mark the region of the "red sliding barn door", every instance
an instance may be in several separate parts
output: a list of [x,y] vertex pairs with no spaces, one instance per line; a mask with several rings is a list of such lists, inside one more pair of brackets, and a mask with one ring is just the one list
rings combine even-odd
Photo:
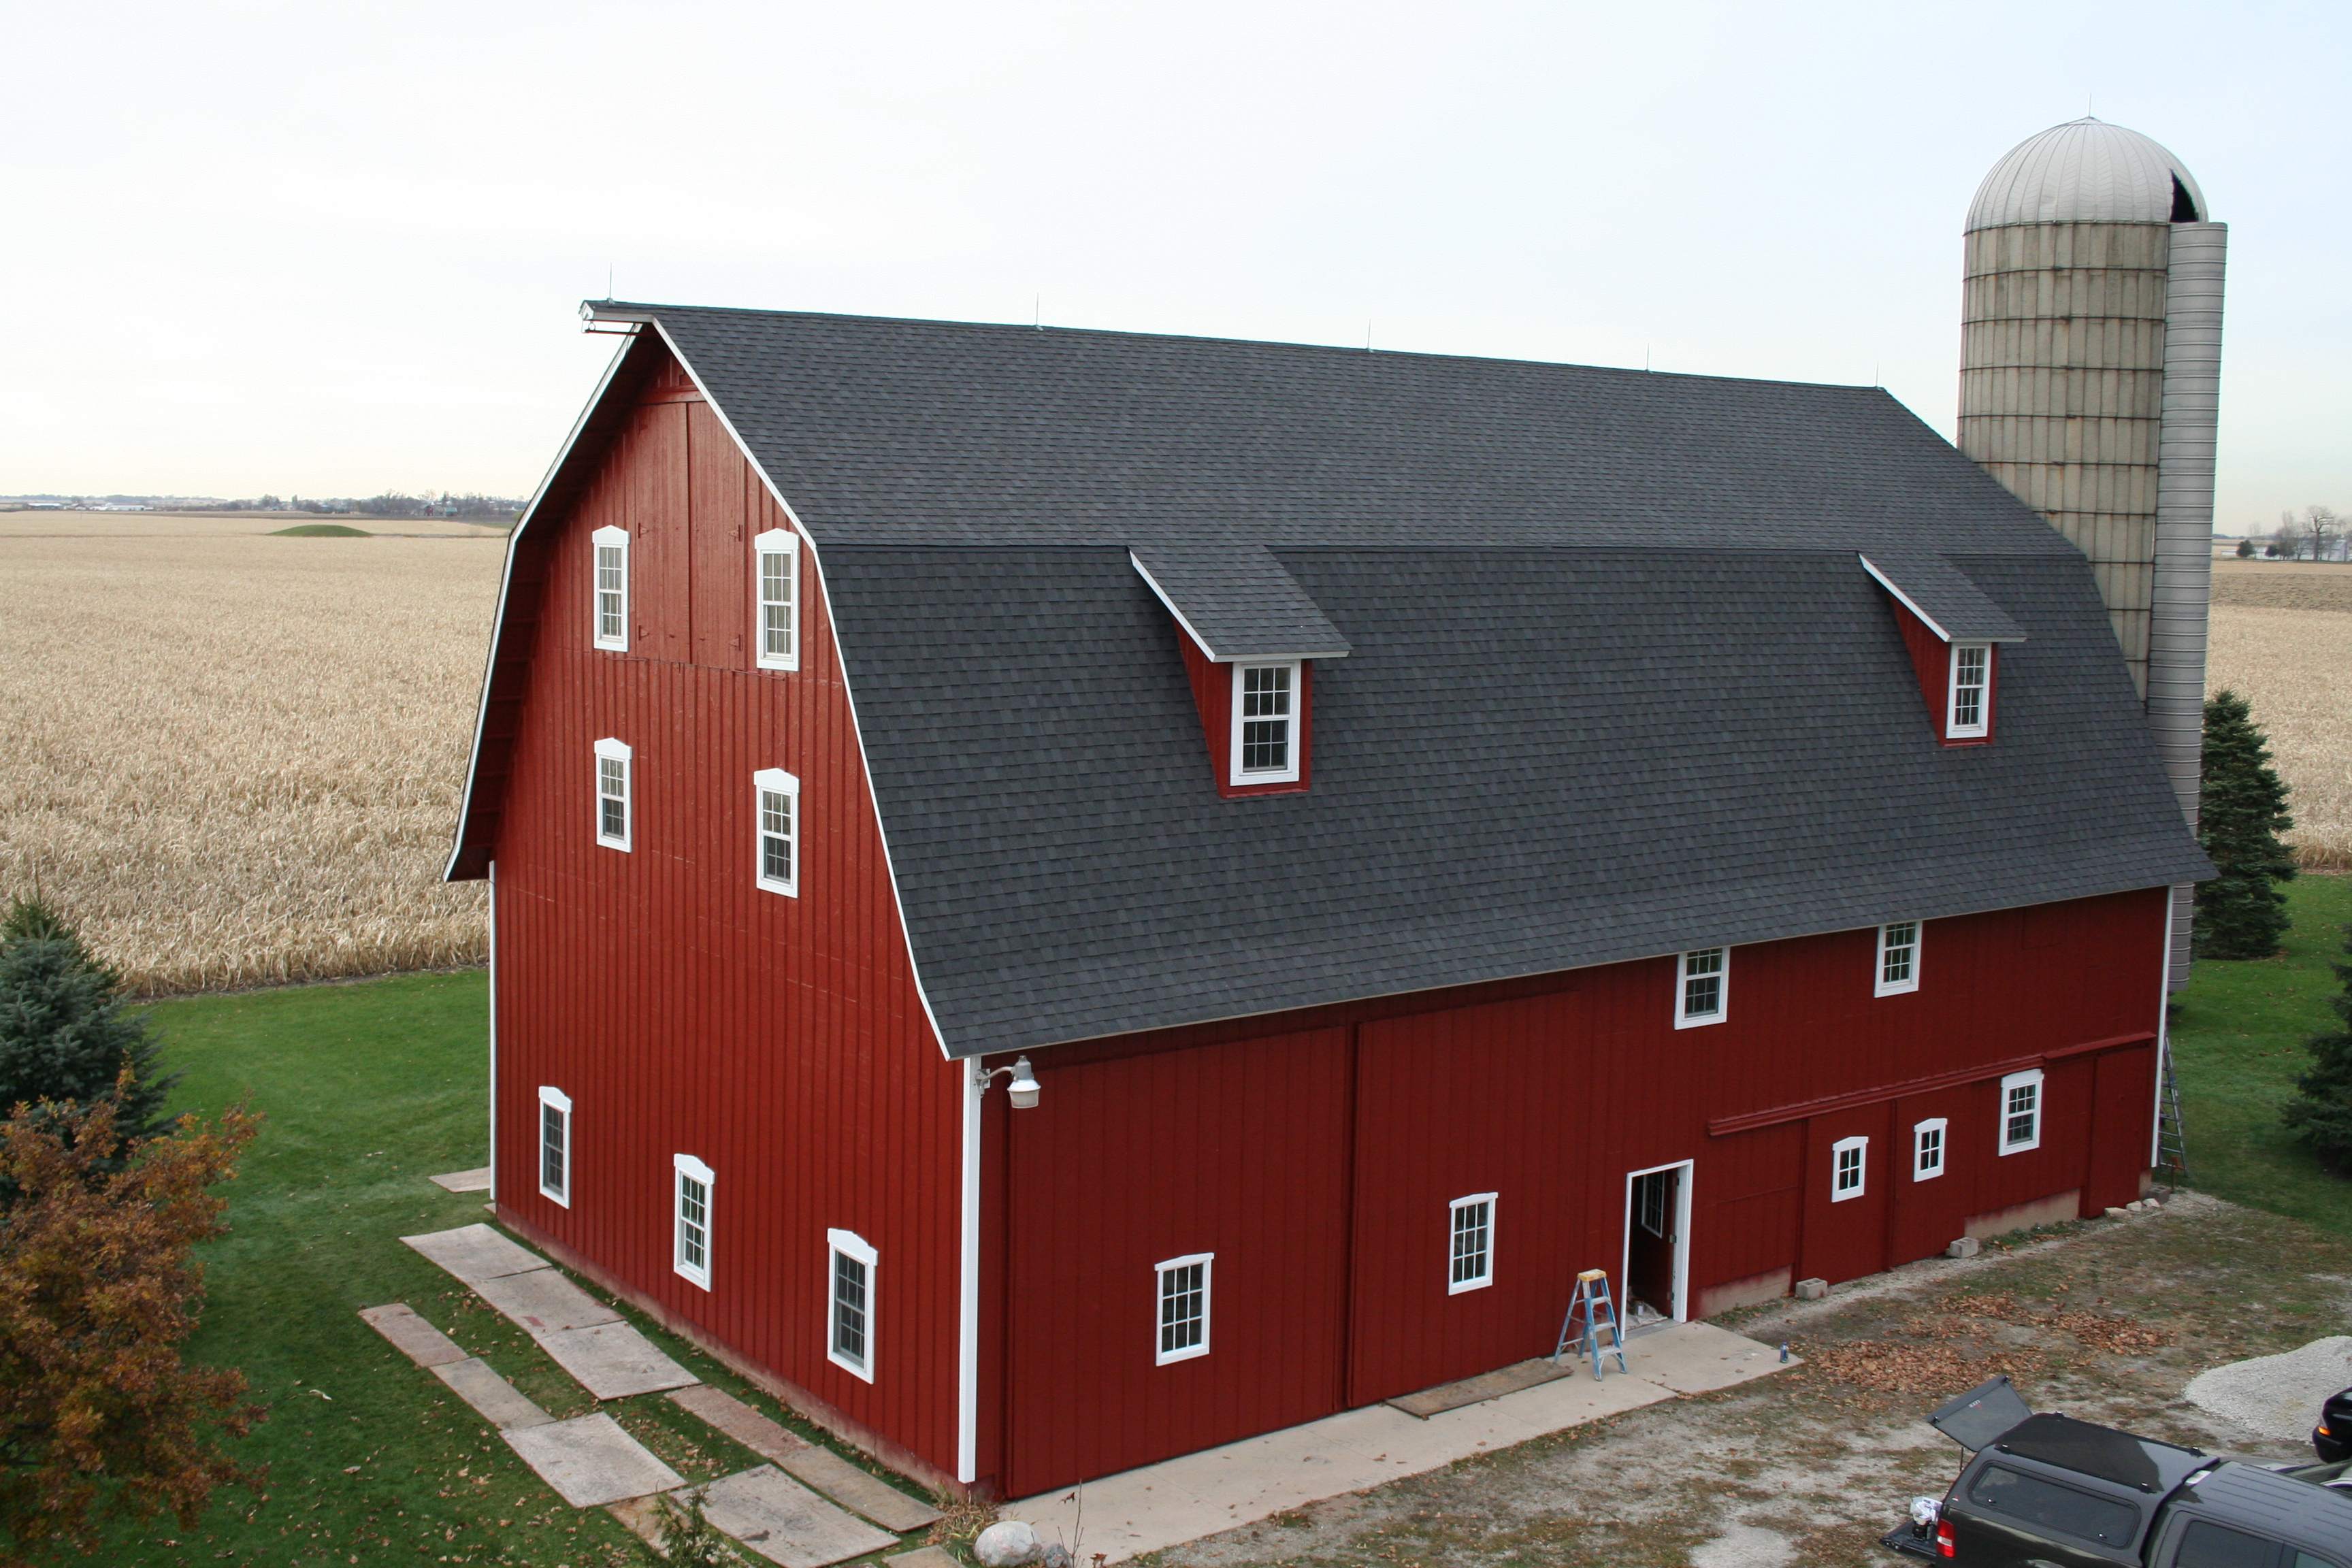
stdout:
[[[1337,1029],[1055,1068],[1047,1110],[1011,1113],[1007,1129],[1009,1253],[1006,1384],[1012,1393],[1003,1487],[1016,1498],[1326,1415],[1341,1407],[1349,1094],[1348,1031]],[[1159,1263],[1206,1255],[1206,1352],[1164,1363],[1159,1357]]]

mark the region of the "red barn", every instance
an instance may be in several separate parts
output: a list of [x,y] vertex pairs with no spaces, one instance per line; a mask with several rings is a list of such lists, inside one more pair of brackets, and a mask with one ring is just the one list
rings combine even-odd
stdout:
[[453,876],[494,881],[493,1154],[500,1218],[891,1463],[936,1487],[1022,1496],[1548,1353],[1578,1270],[1600,1265],[1656,1314],[1696,1317],[1938,1252],[1956,1237],[2101,1211],[2144,1190],[2162,1026],[2169,888],[2210,873],[2183,824],[2084,558],[1881,391],[1264,343],[598,302],[593,321],[632,334],[513,539]]

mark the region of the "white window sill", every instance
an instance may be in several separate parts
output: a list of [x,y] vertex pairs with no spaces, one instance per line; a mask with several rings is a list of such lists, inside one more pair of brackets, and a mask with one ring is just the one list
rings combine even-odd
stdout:
[[831,1363],[870,1384],[875,1381],[870,1369],[849,1360],[835,1351],[828,1350],[827,1358]]

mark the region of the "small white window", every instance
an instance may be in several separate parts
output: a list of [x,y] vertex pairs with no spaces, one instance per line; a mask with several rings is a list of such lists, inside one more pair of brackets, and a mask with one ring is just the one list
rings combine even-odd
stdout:
[[629,534],[616,526],[596,529],[592,536],[593,558],[593,647],[624,652],[628,648]]
[[541,1194],[564,1206],[570,1206],[571,1124],[572,1107],[570,1098],[555,1088],[541,1085],[539,1090],[540,1114],[539,1189]]
[[1712,948],[1685,952],[1678,957],[1675,1026],[1679,1028],[1722,1022],[1727,1016],[1727,948]]
[[1913,992],[1918,988],[1921,934],[1919,921],[1907,921],[1888,923],[1880,927],[1874,994],[1881,996]]
[[1451,1257],[1449,1295],[1492,1285],[1496,1193],[1486,1193],[1456,1199],[1450,1204]]
[[1914,1128],[1914,1181],[1922,1181],[1940,1176],[1945,1172],[1945,1153],[1948,1121],[1944,1117],[1917,1121]]
[[1231,761],[1229,783],[1238,785],[1297,781],[1299,777],[1297,709],[1301,676],[1298,661],[1272,664],[1235,664],[1233,668]]
[[711,1283],[711,1234],[714,1174],[710,1168],[694,1156],[680,1153],[673,1155],[676,1184],[676,1237],[674,1265],[676,1272],[708,1291]]
[[799,668],[799,536],[791,529],[777,529],[760,533],[754,540],[757,644],[756,665],[763,668],[795,669]]
[[1950,692],[1947,733],[1948,737],[1983,736],[1989,732],[1989,692],[1991,655],[1990,645],[1955,643],[1950,650]]
[[1866,1154],[1868,1143],[1867,1137],[1853,1137],[1838,1141],[1832,1146],[1833,1165],[1832,1201],[1843,1201],[1864,1195],[1865,1188]]
[[606,848],[628,848],[628,772],[636,757],[626,742],[608,737],[595,742],[595,841]]
[[1196,1254],[1168,1260],[1154,1266],[1158,1288],[1158,1332],[1156,1365],[1205,1355],[1210,1350],[1209,1330],[1213,1254]]
[[633,748],[617,739],[606,738],[594,742],[597,773],[597,840],[604,846],[625,851],[631,849]]
[[799,781],[791,773],[771,768],[754,773],[756,826],[755,877],[759,888],[788,896],[797,897],[799,806]]
[[830,1228],[827,1233],[830,1258],[831,1296],[828,1341],[828,1359],[868,1383],[873,1383],[875,1279],[879,1253],[856,1232]]
[[2040,1141],[2043,1074],[2039,1068],[2006,1076],[2000,1081],[2001,1107],[1999,1152],[2003,1155],[2038,1148]]

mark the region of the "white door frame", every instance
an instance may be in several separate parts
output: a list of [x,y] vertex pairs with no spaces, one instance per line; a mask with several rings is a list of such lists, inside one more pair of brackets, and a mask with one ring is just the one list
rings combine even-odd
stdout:
[[1677,1186],[1674,1251],[1674,1322],[1689,1321],[1689,1249],[1695,1159],[1684,1159],[1626,1173],[1624,1183],[1624,1215],[1617,1291],[1621,1314],[1630,1302],[1630,1257],[1632,1230],[1634,1225],[1633,1202],[1634,1181],[1641,1176],[1678,1169],[1683,1173]]

